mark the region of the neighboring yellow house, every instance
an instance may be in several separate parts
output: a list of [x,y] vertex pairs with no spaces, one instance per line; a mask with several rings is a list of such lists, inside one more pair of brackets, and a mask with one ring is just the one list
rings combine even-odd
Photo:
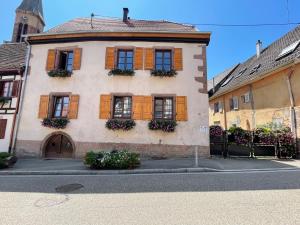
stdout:
[[298,141],[298,154],[299,152],[300,120],[300,25],[264,49],[261,48],[262,44],[259,40],[256,47],[258,53],[246,61],[216,77],[222,81],[216,82],[210,81],[211,87],[209,93],[210,97],[209,101],[210,105],[209,113],[210,117],[210,125],[219,124],[225,129],[229,129],[232,126],[242,127],[243,129],[252,130],[258,126],[272,122],[278,125],[285,125],[291,127]]

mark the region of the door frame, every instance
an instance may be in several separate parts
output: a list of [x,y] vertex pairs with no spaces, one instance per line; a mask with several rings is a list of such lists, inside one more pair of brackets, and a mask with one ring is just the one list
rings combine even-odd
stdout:
[[[54,135],[62,135],[68,138],[70,142],[72,145],[73,152],[72,153],[72,158],[74,158],[76,149],[75,144],[72,138],[71,137],[71,136],[64,132],[60,131],[55,131],[57,132],[53,132],[47,135],[44,139],[41,144],[41,148],[40,153],[41,151],[41,157],[44,158],[45,158],[47,145],[48,143]],[[61,159],[60,157],[59,159]]]

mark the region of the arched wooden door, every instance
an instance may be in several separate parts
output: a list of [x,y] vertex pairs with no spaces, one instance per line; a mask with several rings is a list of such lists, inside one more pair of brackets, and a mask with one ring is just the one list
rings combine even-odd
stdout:
[[66,136],[62,134],[53,134],[48,140],[45,149],[45,157],[48,158],[72,158],[73,154],[73,146],[70,139]]

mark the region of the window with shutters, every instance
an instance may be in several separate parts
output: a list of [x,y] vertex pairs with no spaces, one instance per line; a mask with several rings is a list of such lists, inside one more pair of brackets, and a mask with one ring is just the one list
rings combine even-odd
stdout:
[[172,51],[170,50],[155,50],[155,70],[170,71],[172,68]]
[[132,114],[132,97],[130,96],[115,96],[113,100],[113,118],[126,119],[130,119]]
[[65,70],[69,72],[72,72],[73,68],[74,55],[73,51],[60,51],[59,53],[59,57],[58,68],[56,69]]
[[53,114],[52,112],[53,118],[66,118],[68,117],[68,113],[70,100],[69,96],[53,96],[53,104],[54,102],[53,109]]
[[6,82],[2,82],[1,98],[2,97],[12,97],[13,87],[13,81],[4,81]]
[[133,50],[124,50],[120,49],[118,50],[117,61],[117,69],[124,70],[133,70]]
[[163,119],[170,120],[174,119],[174,98],[172,97],[155,97],[154,100],[154,119]]

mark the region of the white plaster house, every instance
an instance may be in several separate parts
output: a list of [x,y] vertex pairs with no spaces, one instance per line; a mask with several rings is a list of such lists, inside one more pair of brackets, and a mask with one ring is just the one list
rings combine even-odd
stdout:
[[[209,156],[208,115],[207,74],[206,61],[206,48],[210,39],[210,33],[197,31],[194,27],[166,21],[156,21],[134,20],[128,18],[128,9],[124,8],[123,20],[115,19],[103,19],[89,18],[75,19],[42,33],[28,36],[27,40],[30,45],[31,51],[29,66],[30,70],[24,95],[23,109],[20,115],[19,127],[17,135],[16,152],[18,156],[51,157],[83,157],[88,150],[99,150],[126,149],[140,153],[145,156],[186,156],[192,154],[197,145],[202,156]],[[50,123],[57,120],[70,121],[64,129],[59,129],[42,126],[42,121]],[[160,130],[149,130],[149,122],[152,127],[157,127],[157,123],[166,125]],[[57,75],[58,70],[62,74],[71,73],[68,77],[53,77],[48,74]],[[115,128],[116,124],[127,128],[124,130],[111,130],[106,127]],[[172,125],[176,120],[177,126],[173,132],[165,132],[165,130],[172,131]]]

